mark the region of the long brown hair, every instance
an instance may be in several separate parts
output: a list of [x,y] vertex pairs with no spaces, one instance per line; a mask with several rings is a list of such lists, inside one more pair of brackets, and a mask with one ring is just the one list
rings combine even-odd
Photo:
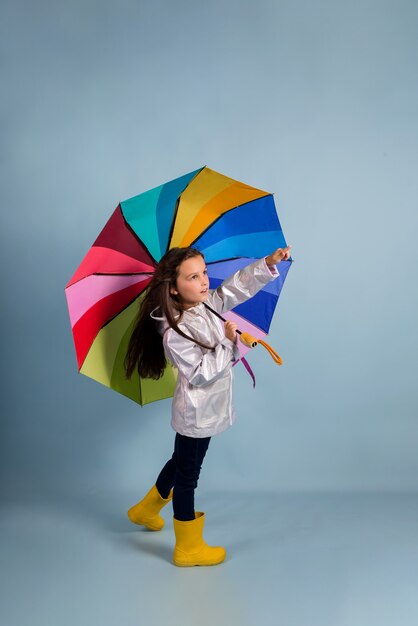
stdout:
[[[152,278],[145,291],[133,328],[124,362],[126,378],[130,379],[136,367],[141,378],[161,379],[167,364],[162,338],[157,329],[156,322],[149,314],[155,309],[159,307],[158,317],[165,316],[169,326],[182,336],[205,348],[213,350],[215,348],[201,343],[178,328],[178,323],[181,321],[184,309],[178,297],[170,293],[170,287],[176,287],[176,283],[179,267],[184,260],[197,256],[205,257],[197,248],[189,247],[174,247],[167,251],[157,265]],[[180,316],[176,320],[174,312],[179,312]]]

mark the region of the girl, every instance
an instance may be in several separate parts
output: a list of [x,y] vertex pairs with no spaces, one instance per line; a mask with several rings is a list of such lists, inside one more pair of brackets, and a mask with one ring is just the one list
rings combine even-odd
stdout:
[[214,290],[209,290],[209,281],[203,255],[198,249],[191,247],[170,249],[161,259],[148,287],[135,323],[125,359],[126,375],[129,379],[136,367],[141,377],[159,379],[164,372],[167,357],[179,371],[173,399],[171,424],[176,433],[173,454],[161,471],[155,484],[141,501],[129,509],[128,517],[134,523],[146,526],[149,530],[161,530],[165,522],[158,512],[171,500],[173,504],[173,521],[176,540],[173,557],[176,566],[215,565],[225,560],[225,548],[208,546],[203,539],[204,513],[194,510],[194,496],[202,464],[212,436],[220,433],[231,426],[235,420],[232,398],[233,363],[241,356],[237,345],[236,324],[230,321],[224,323],[205,306],[204,302],[221,314],[254,296],[264,285],[280,276],[275,264],[290,257],[290,245],[254,262],[235,273]]

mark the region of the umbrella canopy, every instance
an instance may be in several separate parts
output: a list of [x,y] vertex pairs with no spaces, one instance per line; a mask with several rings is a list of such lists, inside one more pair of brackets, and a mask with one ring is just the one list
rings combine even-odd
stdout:
[[[120,203],[117,207],[65,288],[79,371],[143,405],[173,395],[178,371],[169,364],[160,380],[140,379],[137,372],[129,381],[125,379],[123,365],[134,322],[143,294],[161,257],[172,247],[194,246],[204,254],[210,282],[210,289],[215,289],[226,278],[255,259],[269,254],[277,248],[287,246],[278,218],[272,194],[255,188],[204,167]],[[260,340],[267,334],[280,293],[292,260],[280,262],[280,277],[268,284],[251,299],[223,315],[236,322],[239,328]],[[239,343],[242,358],[249,348]]]

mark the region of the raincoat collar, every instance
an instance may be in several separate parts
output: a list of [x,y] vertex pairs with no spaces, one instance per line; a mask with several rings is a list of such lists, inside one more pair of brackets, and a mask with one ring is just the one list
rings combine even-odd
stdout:
[[[197,314],[201,313],[204,308],[204,304],[205,303],[201,302],[196,305],[188,309],[183,311],[183,315],[191,313],[192,314]],[[165,321],[167,317],[163,316],[159,316],[154,313],[160,309],[159,305],[156,308],[151,311],[150,316],[157,321]],[[177,318],[181,315],[179,314],[178,313]]]

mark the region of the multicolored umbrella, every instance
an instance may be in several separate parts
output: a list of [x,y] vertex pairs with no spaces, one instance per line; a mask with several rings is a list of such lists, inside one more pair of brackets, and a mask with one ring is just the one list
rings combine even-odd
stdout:
[[[287,245],[278,218],[272,194],[250,186],[204,167],[120,203],[111,216],[77,270],[65,288],[79,371],[142,405],[173,395],[177,373],[169,363],[161,380],[140,379],[137,372],[128,382],[124,374],[124,360],[133,325],[144,290],[149,283],[157,263],[169,248],[193,245],[204,254],[210,281],[210,289],[215,289],[226,278],[255,259],[269,254],[276,249]],[[280,277],[268,284],[254,297],[223,316],[238,323],[238,328],[261,340],[268,332],[278,299],[292,260],[280,262]],[[242,358],[249,348],[239,343]]]

